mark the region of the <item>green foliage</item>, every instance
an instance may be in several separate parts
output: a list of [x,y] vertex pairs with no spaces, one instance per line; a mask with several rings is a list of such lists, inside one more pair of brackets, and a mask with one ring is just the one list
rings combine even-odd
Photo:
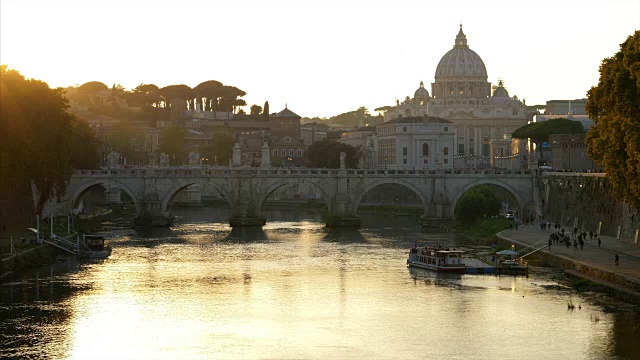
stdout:
[[461,197],[456,206],[455,213],[456,219],[465,224],[470,224],[482,217],[490,217],[498,214],[502,206],[494,187],[487,185],[479,185],[469,190]]
[[346,154],[345,165],[348,168],[356,168],[361,155],[359,149],[350,145],[330,140],[325,139],[311,145],[306,152],[311,167],[318,168],[340,168],[340,153],[343,152]]
[[523,139],[529,139],[536,144],[540,152],[542,152],[542,143],[549,141],[549,136],[552,134],[581,134],[585,132],[581,122],[569,120],[565,118],[560,118],[558,119],[553,119],[541,122],[530,123],[515,130],[512,134],[512,138]]
[[259,116],[262,112],[262,107],[256,104],[255,104],[250,107],[250,115],[255,118],[259,117]]
[[270,112],[268,100],[267,102],[266,100],[263,109],[263,120],[268,121],[270,116]]
[[40,213],[46,201],[56,194],[64,194],[75,163],[90,167],[96,167],[98,158],[91,155],[96,153],[94,136],[89,134],[90,130],[87,124],[67,112],[68,105],[62,89],[52,89],[44,82],[32,79],[25,79],[17,70],[10,70],[3,64],[0,68],[1,101],[0,112],[0,138],[2,142],[0,149],[0,193],[21,193],[32,183],[37,187],[38,197],[35,206],[36,213]]
[[162,129],[161,133],[159,151],[168,155],[172,164],[180,165],[186,158],[186,150],[184,145],[185,129],[182,127],[174,125],[173,126]]
[[636,31],[620,46],[620,51],[610,58],[604,59],[600,67],[600,77],[598,85],[590,89],[587,94],[588,98],[586,109],[594,123],[587,135],[587,155],[604,169],[613,186],[613,193],[619,199],[626,201],[639,210],[640,207],[640,31]]
[[370,116],[368,111],[365,107],[361,107],[354,111],[344,113],[330,118],[329,121],[334,124],[343,125],[350,125],[354,126],[359,123],[360,119],[365,118]]
[[232,156],[233,147],[235,142],[230,133],[225,131],[220,131],[215,133],[214,132],[211,145],[204,147],[203,150],[202,156],[208,159],[206,164],[223,165],[227,165]]
[[500,217],[498,218],[489,218],[481,219],[472,224],[457,223],[455,227],[456,231],[457,232],[472,238],[487,239],[493,241],[496,233],[508,229],[513,225],[513,221]]

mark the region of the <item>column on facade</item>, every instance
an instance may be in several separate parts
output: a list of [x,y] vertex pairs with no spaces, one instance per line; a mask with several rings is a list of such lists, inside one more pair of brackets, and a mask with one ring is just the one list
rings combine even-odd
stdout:
[[469,126],[465,126],[464,129],[464,143],[465,145],[464,154],[468,154],[469,152],[469,143],[470,131]]
[[479,127],[477,126],[474,127],[475,132],[474,137],[474,141],[475,151],[474,151],[476,155],[480,155],[480,140]]

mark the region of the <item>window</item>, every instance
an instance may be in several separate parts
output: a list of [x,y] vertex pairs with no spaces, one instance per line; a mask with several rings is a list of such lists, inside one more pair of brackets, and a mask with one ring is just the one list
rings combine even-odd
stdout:
[[278,153],[278,151],[279,150],[275,149],[273,151],[273,156],[276,157],[277,157]]
[[448,127],[444,127],[444,132],[448,132]]
[[464,155],[464,144],[458,144],[458,154],[460,155]]
[[293,149],[289,149],[289,157],[293,157],[294,155],[294,151]]
[[444,147],[443,152],[445,156],[449,154],[448,147]]
[[407,132],[407,127],[403,127],[403,132]]
[[518,109],[513,109],[512,115],[518,115]]
[[403,147],[403,154],[405,157],[408,153],[408,151],[407,147]]
[[448,164],[448,158],[445,158],[444,160],[444,164]]
[[424,143],[422,149],[422,155],[424,156],[428,156],[429,154],[429,147],[428,143]]
[[428,164],[428,159],[423,159],[423,164]]
[[302,150],[300,149],[297,150],[297,155],[298,157],[302,157]]
[[405,164],[407,164],[407,159],[403,159],[403,164],[407,165]]
[[281,149],[281,156],[284,157],[286,156],[286,149]]

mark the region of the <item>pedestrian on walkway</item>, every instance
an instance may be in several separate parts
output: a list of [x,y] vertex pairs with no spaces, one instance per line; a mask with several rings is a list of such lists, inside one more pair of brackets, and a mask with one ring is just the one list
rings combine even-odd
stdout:
[[573,246],[574,250],[577,250],[578,244],[578,243],[577,239],[574,239],[573,242]]
[[584,244],[584,240],[581,238],[579,242],[579,243],[581,250],[583,250]]
[[589,234],[591,241],[593,238],[593,231],[590,231]]
[[601,239],[599,237],[597,239],[599,249],[601,246]]
[[549,237],[548,242],[548,250],[550,251],[551,249],[552,241],[551,237]]
[[619,266],[619,256],[616,252],[615,257],[615,265],[618,266]]

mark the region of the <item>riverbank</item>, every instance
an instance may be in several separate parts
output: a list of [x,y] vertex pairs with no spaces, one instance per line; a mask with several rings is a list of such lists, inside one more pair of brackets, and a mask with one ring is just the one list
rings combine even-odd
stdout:
[[[545,248],[531,255],[532,259],[537,261],[545,266],[564,269],[566,275],[587,280],[597,285],[605,287],[610,294],[628,301],[640,304],[640,247],[632,243],[628,243],[606,236],[600,236],[601,242],[599,246],[596,239],[587,238],[583,249],[574,250],[573,247],[552,244],[549,249],[548,240],[551,230],[541,230],[539,224],[520,226],[518,230],[512,229],[501,231],[496,236],[507,243],[514,244],[522,248],[517,249],[522,255],[544,246]],[[619,264],[614,263],[616,253],[620,259]]]

